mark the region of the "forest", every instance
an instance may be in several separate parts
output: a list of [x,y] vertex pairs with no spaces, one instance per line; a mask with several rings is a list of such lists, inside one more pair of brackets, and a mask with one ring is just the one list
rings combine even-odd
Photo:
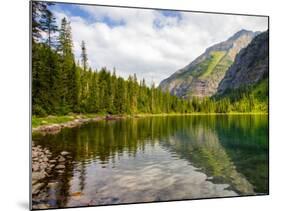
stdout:
[[53,3],[37,2],[32,2],[32,111],[32,115],[38,116],[57,115],[65,115],[69,113],[123,114],[134,114],[143,113],[148,114],[171,113],[218,113],[241,112],[267,112],[268,108],[267,103],[264,99],[268,91],[260,93],[258,86],[238,90],[228,95],[201,99],[197,98],[182,99],[162,91],[153,84],[149,86],[146,83],[145,79],[139,80],[135,73],[125,79],[116,75],[116,69],[109,70],[105,67],[98,70],[90,67],[88,63],[88,57],[93,55],[88,55],[86,43],[81,40],[81,57],[77,61],[74,56],[71,23],[65,18],[61,19],[58,27],[57,21],[50,9]]

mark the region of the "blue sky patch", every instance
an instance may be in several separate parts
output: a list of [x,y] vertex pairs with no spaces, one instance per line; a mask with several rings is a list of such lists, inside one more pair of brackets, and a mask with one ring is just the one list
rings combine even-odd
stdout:
[[[97,22],[101,22],[106,24],[107,25],[111,28],[125,25],[125,21],[123,20],[114,20],[107,16],[100,18],[95,17],[88,12],[84,10],[79,6],[81,5],[67,4],[61,3],[57,3],[49,8],[54,11],[62,12],[71,17],[79,17],[83,19],[86,22],[90,24]],[[92,7],[96,7],[94,6],[89,6]]]

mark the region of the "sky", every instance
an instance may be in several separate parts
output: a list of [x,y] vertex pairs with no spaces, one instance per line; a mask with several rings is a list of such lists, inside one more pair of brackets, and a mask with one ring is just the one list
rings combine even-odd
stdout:
[[138,79],[144,78],[148,84],[155,83],[157,86],[161,81],[180,69],[187,65],[212,45],[225,40],[241,29],[256,31],[264,31],[268,29],[267,18],[263,17],[219,14],[201,13],[161,10],[122,8],[98,6],[86,5],[79,5],[58,3],[50,8],[57,19],[59,25],[62,18],[66,17],[71,23],[75,57],[80,60],[81,58],[81,41],[85,40],[89,62],[89,66],[93,69],[99,69],[102,67],[106,67],[111,70],[116,69],[116,74],[125,78],[136,73]]

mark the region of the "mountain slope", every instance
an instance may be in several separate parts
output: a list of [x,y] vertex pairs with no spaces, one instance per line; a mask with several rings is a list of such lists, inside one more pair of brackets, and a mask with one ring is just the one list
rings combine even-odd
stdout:
[[249,45],[238,54],[233,64],[230,69],[226,73],[224,79],[220,83],[218,89],[218,95],[220,95],[230,91],[248,86],[257,84],[262,83],[263,80],[268,80],[268,73],[269,69],[268,65],[269,57],[268,53],[269,47],[269,37],[268,30],[255,37]]
[[191,97],[199,97],[212,96],[217,92],[217,88],[220,82],[223,78],[228,68],[230,67],[234,60],[236,55],[240,50],[248,45],[254,37],[256,33],[249,31],[241,30],[225,41],[212,46],[212,47],[206,49],[206,51],[187,66],[179,70],[172,75],[168,78],[162,81],[159,86],[163,91],[169,91],[173,95],[186,98]]

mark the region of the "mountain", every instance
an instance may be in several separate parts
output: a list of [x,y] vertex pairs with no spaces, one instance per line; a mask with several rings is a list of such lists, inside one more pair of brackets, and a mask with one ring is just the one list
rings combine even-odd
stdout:
[[218,86],[220,82],[224,77],[226,72],[233,62],[237,54],[241,49],[246,47],[252,40],[257,34],[257,32],[254,32],[245,30],[241,30],[225,41],[214,45],[206,49],[206,51],[187,66],[179,70],[173,74],[168,78],[162,81],[159,86],[163,91],[169,91],[173,95],[180,97],[186,98],[191,97],[201,97],[210,96],[214,95],[217,91]]
[[269,65],[268,67],[269,61],[269,35],[268,30],[256,36],[248,46],[240,51],[238,55],[237,55],[233,64],[226,73],[224,79],[220,82],[217,95],[221,95],[231,91],[231,90],[235,90],[240,88],[252,86],[252,88],[256,88],[261,86],[265,87],[268,81]]

